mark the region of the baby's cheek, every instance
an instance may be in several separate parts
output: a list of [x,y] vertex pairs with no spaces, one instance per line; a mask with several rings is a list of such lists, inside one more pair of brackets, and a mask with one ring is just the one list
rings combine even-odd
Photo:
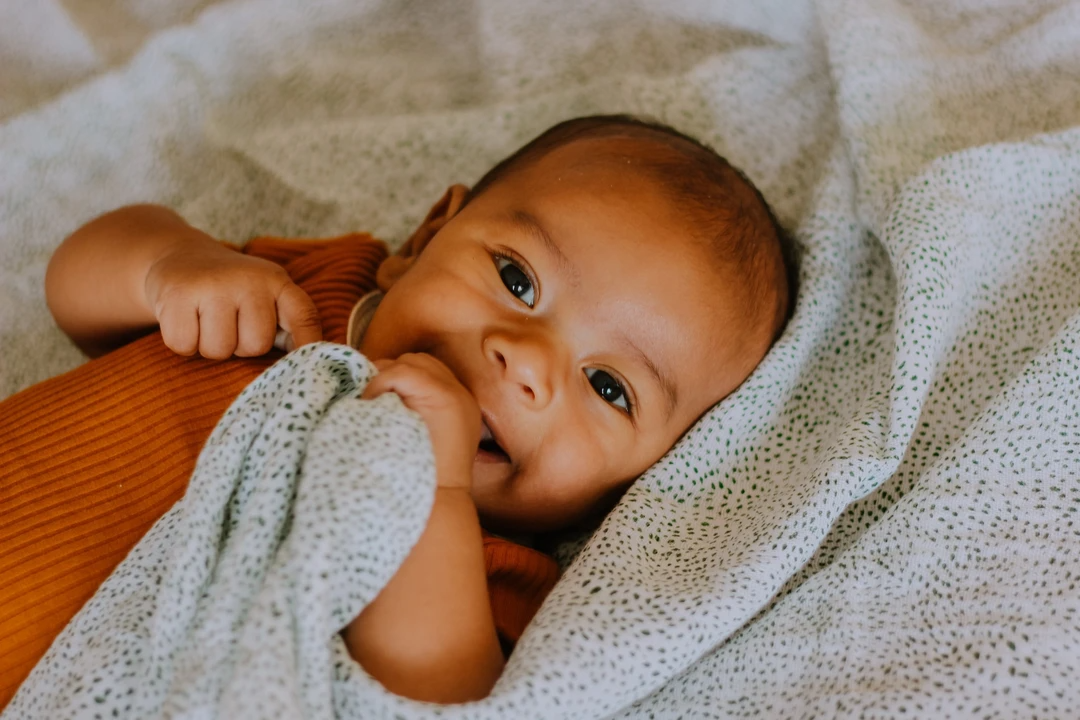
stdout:
[[550,501],[565,506],[568,511],[579,509],[604,493],[609,480],[615,481],[615,471],[609,452],[600,438],[582,428],[576,432],[572,431],[560,434],[558,442],[546,444],[539,476],[545,479],[545,489]]

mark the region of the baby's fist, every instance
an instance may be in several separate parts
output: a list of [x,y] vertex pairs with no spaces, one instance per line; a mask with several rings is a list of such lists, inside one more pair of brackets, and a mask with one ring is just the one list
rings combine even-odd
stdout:
[[399,395],[406,406],[420,414],[428,429],[435,458],[438,487],[471,490],[473,462],[480,442],[482,420],[479,407],[474,398],[444,363],[429,354],[409,353],[401,356],[396,360],[380,360],[374,363],[381,372],[368,383],[361,396],[366,399],[371,399],[390,391]]
[[209,359],[224,359],[231,356],[250,357],[266,354],[273,345],[279,325],[290,334],[296,347],[322,339],[321,326],[316,308],[306,293],[292,281],[282,267],[269,261],[235,252],[208,238],[180,244],[149,267],[145,282],[146,300],[158,321],[163,340],[170,349],[181,355],[199,354]]

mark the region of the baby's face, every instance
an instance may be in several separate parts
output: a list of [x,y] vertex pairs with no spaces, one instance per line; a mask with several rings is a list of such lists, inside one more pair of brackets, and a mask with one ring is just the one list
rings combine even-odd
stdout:
[[361,349],[369,358],[394,358],[406,352],[428,352],[446,364],[477,401],[494,442],[481,442],[474,461],[473,496],[485,526],[502,531],[539,531],[565,527],[579,520],[659,459],[703,412],[739,385],[769,348],[769,334],[747,330],[730,284],[689,235],[691,230],[648,178],[614,163],[589,161],[598,144],[633,141],[599,138],[571,143],[497,182],[449,218],[408,270],[388,291],[365,335]]

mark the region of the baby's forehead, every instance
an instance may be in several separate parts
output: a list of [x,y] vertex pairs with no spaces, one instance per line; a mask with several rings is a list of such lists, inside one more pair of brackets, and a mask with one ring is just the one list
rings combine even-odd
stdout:
[[[668,148],[633,137],[579,139],[550,150],[540,157],[529,160],[502,181],[514,185],[517,192],[501,195],[508,211],[514,212],[523,195],[536,202],[552,195],[560,203],[570,203],[599,212],[606,206],[623,206],[622,214],[647,213],[650,220],[660,222],[666,227],[692,237],[700,235],[701,214],[680,188],[679,160]],[[726,200],[718,195],[715,203],[720,204]]]
[[699,249],[707,252],[713,261],[740,261],[738,248],[724,249],[743,230],[770,223],[767,213],[751,211],[763,204],[755,190],[743,176],[725,163],[720,167],[711,167],[690,157],[676,145],[650,136],[631,135],[578,138],[549,150],[541,156],[527,161],[524,170],[530,186],[541,191],[586,178],[595,179],[590,189],[579,193],[578,200],[584,203],[606,201],[614,194],[635,207],[647,202],[646,209],[669,227],[681,229],[698,241]]
[[549,149],[541,155],[532,159],[533,168],[536,173],[560,176],[568,172],[613,172],[623,176],[635,177],[655,186],[656,191],[662,190],[679,171],[681,166],[685,170],[689,160],[669,143],[657,138],[635,134],[613,134],[572,139],[563,144]]

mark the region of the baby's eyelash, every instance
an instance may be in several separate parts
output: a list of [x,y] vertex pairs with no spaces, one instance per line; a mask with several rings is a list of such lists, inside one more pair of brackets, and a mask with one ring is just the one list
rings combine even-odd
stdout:
[[[635,417],[636,404],[633,399],[631,391],[627,383],[615,373],[601,368],[586,368],[584,372],[594,392],[604,401],[627,415],[633,421]],[[611,390],[612,383],[617,391],[607,395]],[[611,383],[605,382],[609,378]]]
[[530,308],[534,308],[539,298],[539,283],[527,262],[516,253],[509,249],[491,250],[491,255],[500,278],[509,292]]

